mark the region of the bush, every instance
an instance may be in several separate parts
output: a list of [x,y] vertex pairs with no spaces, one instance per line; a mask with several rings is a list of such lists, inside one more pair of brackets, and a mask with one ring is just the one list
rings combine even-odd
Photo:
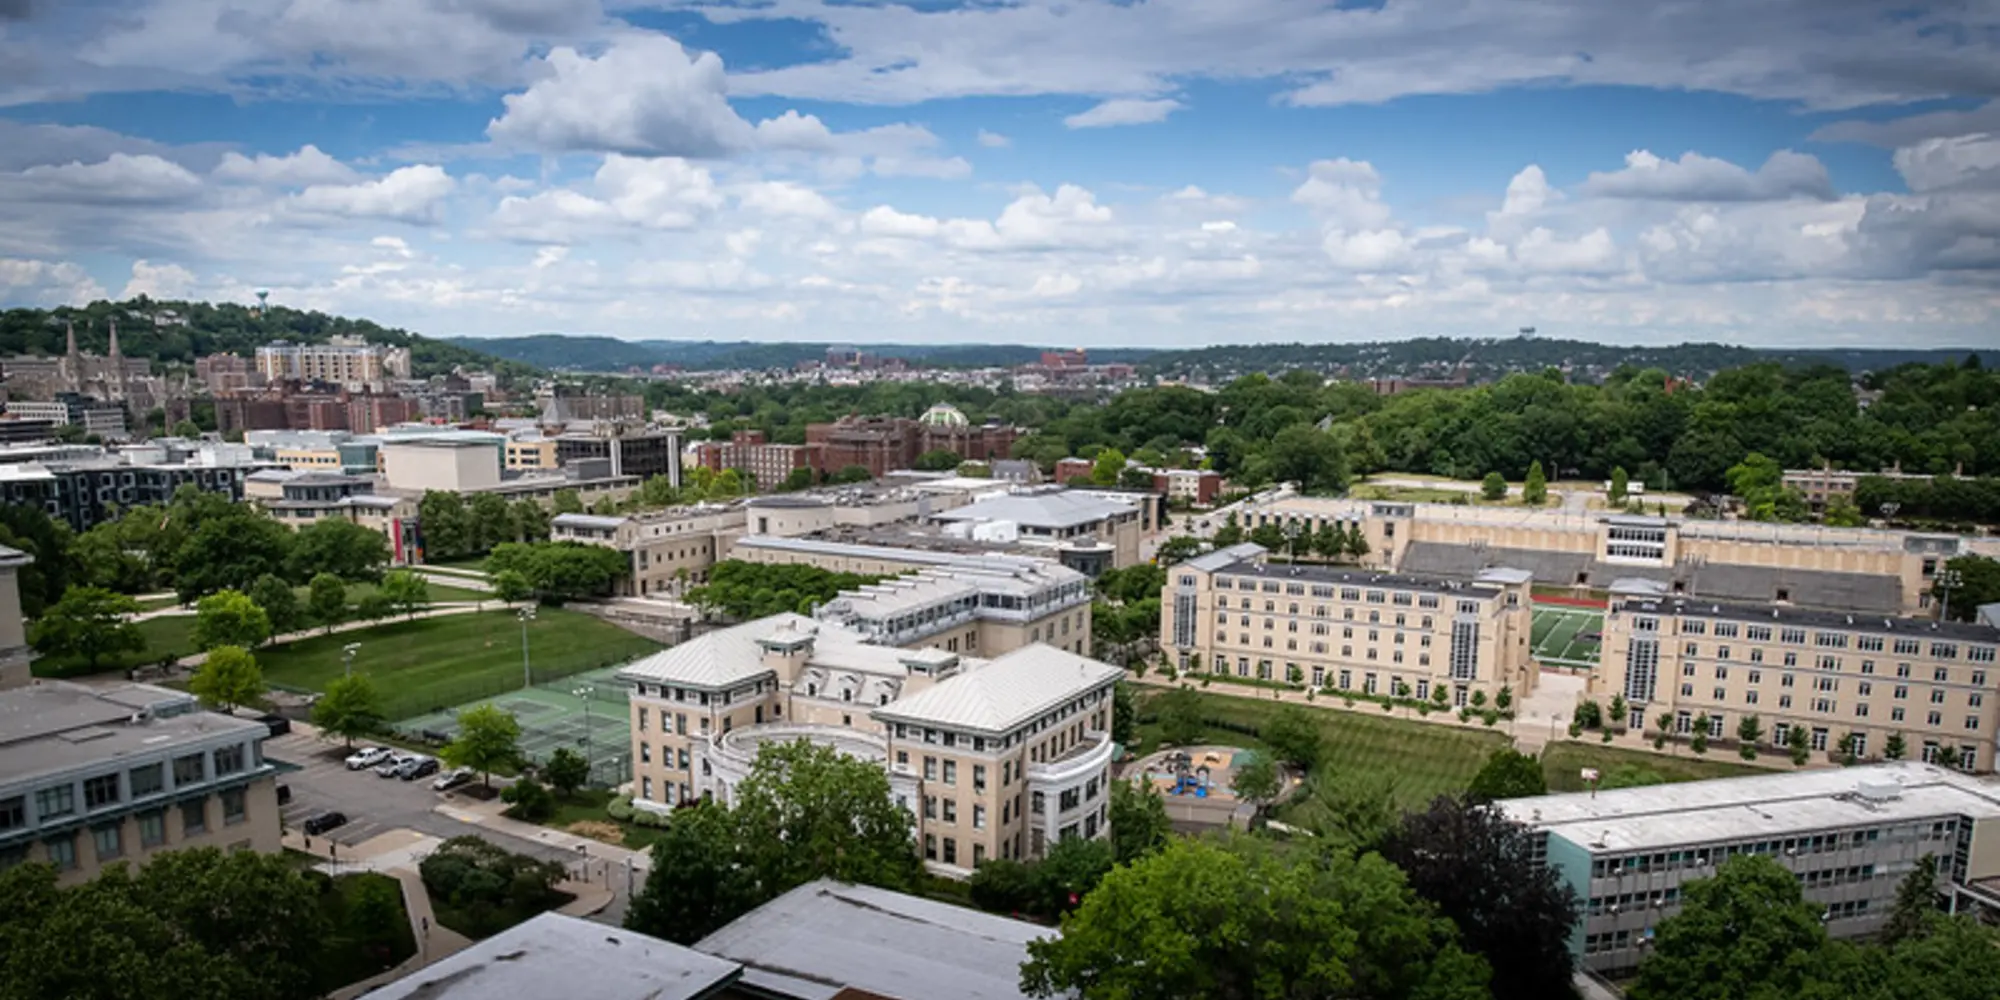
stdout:
[[634,819],[635,810],[630,796],[619,796],[608,802],[606,806],[606,813],[614,821],[629,822]]
[[523,777],[501,792],[501,799],[510,805],[505,814],[512,818],[528,822],[539,822],[554,814],[555,808],[554,796],[545,785],[529,777]]
[[1500,718],[1500,714],[1497,710],[1487,709],[1482,714],[1482,721],[1485,726],[1492,727],[1496,725]]

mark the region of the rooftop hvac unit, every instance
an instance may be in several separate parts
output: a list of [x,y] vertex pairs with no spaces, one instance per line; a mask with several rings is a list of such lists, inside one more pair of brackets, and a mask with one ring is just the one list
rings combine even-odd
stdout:
[[1857,786],[1857,794],[1863,801],[1871,803],[1881,803],[1895,800],[1899,798],[1902,790],[1901,785],[1896,781],[1878,778],[1862,779]]

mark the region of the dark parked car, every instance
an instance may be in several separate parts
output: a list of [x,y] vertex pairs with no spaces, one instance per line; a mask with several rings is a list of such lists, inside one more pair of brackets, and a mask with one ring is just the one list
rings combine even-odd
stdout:
[[429,776],[439,771],[439,763],[436,758],[422,757],[409,762],[398,770],[397,776],[406,782]]
[[279,784],[276,788],[277,800],[278,804],[282,806],[290,803],[292,798],[292,792],[288,784]]
[[259,717],[258,721],[267,725],[270,735],[274,737],[285,735],[291,732],[291,721],[283,716],[271,714]]
[[332,811],[318,814],[307,819],[302,825],[303,832],[308,835],[320,834],[343,825],[347,823],[348,819],[342,812]]

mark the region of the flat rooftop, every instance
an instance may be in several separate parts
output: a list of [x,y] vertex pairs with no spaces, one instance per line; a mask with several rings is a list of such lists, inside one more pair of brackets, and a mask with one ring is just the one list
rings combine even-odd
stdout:
[[[1593,853],[1618,853],[1768,837],[1959,815],[1985,819],[2000,816],[2000,784],[1936,766],[1907,761],[1848,768],[1738,777],[1588,793],[1582,792],[1504,800],[1496,804],[1509,818],[1581,845]],[[1899,792],[1891,798],[1872,802],[1857,794],[1864,782],[1895,786]]]
[[712,956],[642,934],[551,912],[531,919],[367,994],[373,1000],[539,1000],[587,995],[592,1000],[700,1000],[720,996],[738,977],[741,967],[737,962]]
[[1070,528],[1096,523],[1112,517],[1139,513],[1132,503],[1086,492],[1055,489],[1042,489],[984,497],[969,504],[932,515],[935,519],[945,521],[1008,521],[1041,528]]
[[[0,693],[0,782],[19,781],[136,754],[154,753],[173,744],[207,739],[223,733],[267,734],[264,723],[203,711],[187,693],[136,683],[98,689],[63,682],[41,681],[26,687]],[[136,724],[129,720],[141,711],[151,711],[151,721]]]
[[795,1000],[831,1000],[850,988],[890,1000],[1021,1000],[1020,967],[1027,959],[1027,942],[1056,933],[1053,929],[880,889],[821,880],[793,889],[696,943],[696,950],[743,964],[743,985]]
[[1706,601],[1696,598],[1625,599],[1617,608],[1644,614],[1657,614],[1815,629],[1889,635],[1899,637],[1993,644],[2000,644],[2000,629],[1986,624],[1898,617],[1803,608],[1784,605],[1763,605]]
[[1241,560],[1213,571],[1219,576],[1305,583],[1321,583],[1352,587],[1426,591],[1482,599],[1496,597],[1501,593],[1500,588],[1467,583],[1447,578],[1346,569],[1306,564],[1273,564],[1251,560]]

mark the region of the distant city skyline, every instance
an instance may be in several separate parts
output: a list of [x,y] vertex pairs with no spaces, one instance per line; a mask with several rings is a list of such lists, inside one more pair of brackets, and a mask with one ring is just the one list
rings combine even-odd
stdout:
[[1511,336],[1525,325],[1547,337],[1647,346],[1706,341],[1760,347],[1989,347],[2000,328],[2000,34],[1987,16],[1955,7],[1700,2],[1633,13],[1581,0],[1507,4],[1486,0],[1017,0],[1009,3],[672,0],[116,0],[86,5],[0,2],[0,307],[65,304],[132,295],[280,304],[368,318],[432,336],[605,335],[625,339],[1147,346]]

